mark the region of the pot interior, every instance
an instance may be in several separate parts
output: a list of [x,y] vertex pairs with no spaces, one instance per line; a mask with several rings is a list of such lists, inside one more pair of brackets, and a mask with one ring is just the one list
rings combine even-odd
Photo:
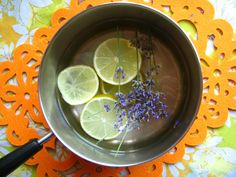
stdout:
[[[42,108],[45,116],[51,128],[58,138],[71,150],[78,155],[88,160],[101,164],[111,166],[124,166],[138,164],[152,159],[161,155],[175,145],[184,135],[191,125],[197,112],[201,96],[201,73],[197,55],[191,43],[180,28],[172,21],[164,15],[157,11],[141,5],[125,3],[115,3],[98,6],[85,11],[71,19],[68,23],[65,24],[52,40],[47,49],[40,69],[39,82],[39,92]],[[157,84],[158,90],[162,91],[166,96],[165,104],[167,104],[169,116],[168,119],[151,120],[149,123],[143,123],[140,129],[128,133],[117,157],[113,157],[120,143],[123,134],[116,138],[108,141],[103,141],[99,143],[84,132],[79,122],[80,113],[83,106],[69,106],[63,99],[57,87],[57,77],[60,72],[67,67],[79,64],[85,64],[93,67],[93,60],[94,52],[100,43],[109,38],[117,37],[117,27],[119,27],[120,37],[130,39],[135,36],[136,31],[142,34],[151,34],[155,49],[154,54],[158,67],[158,73],[154,79]],[[148,61],[142,61],[142,72],[148,67]]]

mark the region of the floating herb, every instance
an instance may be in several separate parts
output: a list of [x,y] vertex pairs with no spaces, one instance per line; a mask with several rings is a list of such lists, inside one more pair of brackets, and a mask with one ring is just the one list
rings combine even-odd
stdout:
[[122,121],[125,116],[127,117],[128,121],[126,124],[126,127],[129,127],[132,122],[136,122],[139,124],[144,121],[145,121],[149,122],[151,118],[153,118],[157,120],[160,118],[165,118],[168,116],[167,111],[167,105],[162,101],[165,99],[165,95],[163,93],[154,91],[153,88],[155,84],[153,80],[147,80],[143,82],[141,81],[133,80],[132,90],[127,94],[119,93],[116,94],[117,101],[115,104],[115,109],[117,113],[118,117],[115,123],[115,128],[119,129],[120,131],[120,127],[123,127]]
[[[164,93],[155,91],[155,82],[152,76],[158,74],[157,70],[159,66],[155,63],[153,48],[152,39],[150,33],[148,37],[144,36],[139,36],[137,31],[135,34],[135,38],[130,41],[131,45],[136,48],[137,66],[137,75],[136,80],[132,80],[132,89],[127,94],[120,92],[120,83],[118,87],[118,91],[114,96],[118,99],[115,103],[115,109],[117,117],[114,124],[114,128],[120,131],[124,132],[124,134],[117,149],[115,156],[118,154],[126,136],[128,132],[138,128],[139,129],[142,122],[148,122],[152,119],[157,120],[161,118],[168,118],[167,105],[163,101],[166,99]],[[140,75],[138,63],[139,63],[139,59],[138,50],[141,52],[143,60],[148,60],[149,66],[148,70],[146,73],[146,79],[143,81],[140,80]],[[122,67],[118,66],[116,70],[115,77],[119,79],[124,79],[125,73]],[[117,32],[118,36],[118,47],[119,45],[119,32]],[[124,119],[128,119],[124,126]],[[107,107],[105,104],[103,108]]]
[[[117,119],[114,124],[115,128],[119,130],[119,131],[124,130],[123,119],[125,117],[127,117],[128,122],[126,123],[125,128],[130,128],[131,125],[136,125],[135,129],[141,127],[136,124],[140,125],[144,121],[149,122],[153,118],[157,120],[160,118],[167,118],[168,116],[167,109],[167,105],[164,103],[165,97],[164,93],[159,92],[155,91],[155,82],[152,78],[153,75],[156,74],[157,67],[151,67],[151,63],[148,70],[146,74],[146,80],[142,81],[139,78],[137,74],[137,80],[132,80],[132,88],[130,92],[126,94],[119,92],[115,94],[117,101],[115,104],[115,109],[117,113]],[[135,38],[130,41],[132,46],[136,47],[137,50],[140,50],[143,58],[143,60],[150,60],[149,64],[153,59],[154,64],[154,57],[153,46],[151,37],[150,32],[148,37],[143,35],[139,36],[137,32],[135,34]],[[137,73],[139,72],[137,64]]]

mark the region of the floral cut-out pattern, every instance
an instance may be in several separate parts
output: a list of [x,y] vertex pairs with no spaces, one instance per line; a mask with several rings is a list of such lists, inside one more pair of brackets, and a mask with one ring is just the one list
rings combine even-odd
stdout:
[[[225,20],[214,19],[214,7],[206,0],[199,1],[189,0],[181,0],[177,1],[165,0],[144,1],[142,0],[130,0],[128,1],[147,5],[162,11],[180,24],[195,45],[199,55],[203,74],[203,90],[202,103],[195,121],[191,128],[179,144],[170,151],[159,158],[144,164],[127,168],[112,168],[100,166],[86,161],[76,156],[68,150],[54,138],[46,144],[42,150],[32,158],[26,162],[27,165],[36,167],[35,176],[62,176],[68,175],[81,176],[85,175],[96,176],[118,176],[125,171],[125,176],[135,177],[144,176],[151,177],[166,176],[170,175],[175,176],[191,176],[197,175],[201,176],[203,170],[207,177],[207,170],[198,168],[197,161],[200,160],[202,164],[206,164],[210,168],[209,160],[219,166],[216,160],[219,156],[213,153],[223,154],[222,164],[226,163],[231,166],[224,173],[234,174],[235,162],[230,159],[229,156],[235,156],[235,150],[219,147],[215,147],[211,153],[207,155],[202,154],[208,151],[212,143],[217,146],[224,143],[222,139],[206,132],[208,127],[213,128],[217,128],[223,126],[227,119],[234,127],[234,121],[228,118],[228,114],[229,110],[236,110],[236,42],[232,27]],[[90,7],[105,3],[112,2],[109,0],[91,0],[81,1],[73,0],[69,1],[55,0],[21,0],[17,1],[3,0],[0,6],[0,20],[7,14],[9,24],[14,24],[10,30],[6,24],[1,31],[0,27],[0,38],[7,39],[5,44],[0,41],[0,124],[5,126],[0,132],[0,154],[5,154],[14,149],[9,149],[9,145],[20,146],[33,138],[39,138],[49,130],[40,108],[37,91],[37,78],[42,56],[54,34],[59,30],[61,26],[74,16]],[[191,160],[191,164],[196,170],[194,172],[186,168],[186,163]],[[31,176],[33,172],[25,170],[24,166],[21,174]],[[213,137],[214,141],[209,143],[205,140],[207,136]],[[182,22],[188,22],[192,28],[184,26]],[[8,37],[4,31],[10,31]],[[51,11],[55,11],[51,18]],[[9,36],[14,36],[14,41]],[[26,11],[31,13],[27,15]],[[45,17],[41,15],[45,13]]]

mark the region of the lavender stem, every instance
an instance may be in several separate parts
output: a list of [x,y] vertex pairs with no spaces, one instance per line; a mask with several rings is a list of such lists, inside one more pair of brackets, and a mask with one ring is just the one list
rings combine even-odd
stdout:
[[128,131],[127,127],[126,130],[121,140],[121,142],[120,142],[115,154],[115,157],[117,157],[118,153],[119,152],[121,147],[128,132]]
[[[137,65],[137,80],[140,80],[139,71],[139,58],[137,45],[136,47],[135,45],[136,51]],[[137,29],[135,33],[135,38],[138,39],[138,34]]]
[[[118,67],[120,67],[120,39],[119,28],[117,25],[117,51],[118,63]],[[120,93],[120,79],[121,79],[120,76],[121,75],[117,76],[120,77],[118,78],[119,80],[118,83],[119,81],[118,88],[118,93]]]

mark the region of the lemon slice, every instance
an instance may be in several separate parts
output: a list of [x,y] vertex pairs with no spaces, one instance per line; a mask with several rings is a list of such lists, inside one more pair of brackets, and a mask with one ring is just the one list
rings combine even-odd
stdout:
[[82,65],[79,65],[75,66],[69,67],[60,72],[57,82],[58,86],[63,98],[68,104],[73,105],[77,105],[85,103],[91,99],[93,97],[94,97],[98,90],[99,84],[98,78],[95,71],[90,67],[88,66]]
[[[141,56],[139,52],[135,47],[131,47],[129,41],[129,40],[121,38],[111,38],[101,43],[98,47],[95,52],[94,59],[94,67],[99,77],[104,81],[110,84],[115,85],[119,85],[119,81],[121,86],[129,82],[133,79],[134,79],[141,65]],[[119,66],[124,72],[125,76],[122,80],[122,78],[117,78],[116,76],[116,72]],[[137,61],[139,61],[138,64],[138,68],[137,65]]]
[[[102,95],[98,96],[100,97],[96,97],[90,100],[84,107],[81,113],[80,120],[81,126],[84,131],[90,136],[98,140],[107,140],[112,139],[118,136],[121,132],[114,128],[114,124],[116,119],[117,119],[116,111],[114,109],[115,104],[116,100],[111,97]],[[107,105],[111,108],[108,112],[104,107],[104,105]]]

